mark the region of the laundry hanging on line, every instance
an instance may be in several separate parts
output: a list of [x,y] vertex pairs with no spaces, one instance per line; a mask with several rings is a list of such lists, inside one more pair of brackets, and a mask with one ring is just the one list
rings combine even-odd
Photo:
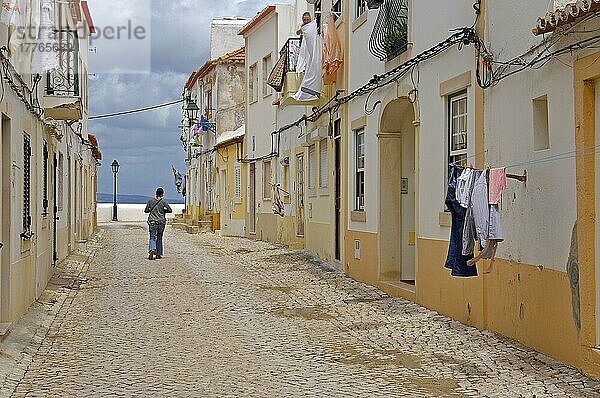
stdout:
[[274,184],[272,187],[272,210],[274,214],[278,215],[283,218],[284,216],[285,218],[285,206],[280,194],[281,188],[280,190],[279,184]]
[[[452,215],[452,224],[449,249],[445,267],[452,270],[452,276],[463,277],[477,276],[476,263],[483,258],[491,260],[490,264],[484,269],[484,273],[489,273],[493,265],[498,244],[504,240],[504,236],[501,223],[499,205],[502,191],[506,188],[506,168],[487,170],[477,170],[470,167],[464,168],[452,165],[449,178],[448,189],[445,203]],[[479,250],[478,256],[474,257],[475,247],[477,243]]]
[[52,18],[54,13],[53,0],[41,0],[41,17],[36,48],[32,53],[31,70],[34,72],[44,72],[59,68],[58,52],[61,50],[57,41],[55,30],[55,25]]
[[332,13],[329,13],[328,22],[323,28],[323,83],[326,85],[332,85],[336,83],[337,79],[337,73],[343,63],[343,52],[341,43]]
[[316,100],[320,98],[322,87],[322,56],[323,51],[321,38],[318,32],[318,28],[316,20],[302,26],[303,39],[300,48],[297,66],[297,72],[304,72],[304,77],[302,82],[298,91],[294,96],[295,100],[303,102]]

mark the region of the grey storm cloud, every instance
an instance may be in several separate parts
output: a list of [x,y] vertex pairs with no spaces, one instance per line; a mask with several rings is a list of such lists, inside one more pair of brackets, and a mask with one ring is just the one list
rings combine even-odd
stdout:
[[[214,0],[115,0],[108,2],[101,0],[90,0],[90,7],[95,25],[99,28],[126,26],[128,20],[132,21],[131,27],[143,26],[148,41],[137,42],[99,39],[92,42],[90,47],[97,52],[89,54],[90,72],[90,115],[99,115],[155,105],[179,99],[186,81],[192,71],[197,69],[208,60],[210,49],[210,21],[216,17],[252,17],[271,2],[263,0],[218,1]],[[177,196],[173,183],[171,165],[180,170],[185,170],[185,153],[180,143],[181,104],[161,109],[127,116],[90,121],[90,132],[98,137],[104,159],[99,174],[99,192],[112,193],[112,174],[109,164],[116,158],[122,165],[119,175],[119,191],[123,194],[151,194],[157,186],[164,186],[169,197]],[[137,64],[137,73],[131,73],[119,66],[128,61]],[[146,66],[142,71],[139,65]]]

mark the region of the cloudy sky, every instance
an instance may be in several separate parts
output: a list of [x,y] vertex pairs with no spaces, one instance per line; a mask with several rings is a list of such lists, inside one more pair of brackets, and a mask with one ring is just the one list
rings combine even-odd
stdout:
[[[136,39],[133,31],[131,40],[126,30],[121,31],[121,39],[107,39],[104,35],[92,41],[89,57],[90,69],[90,115],[99,115],[150,106],[180,99],[185,82],[192,71],[199,68],[209,57],[210,23],[212,18],[224,16],[252,17],[270,2],[265,0],[237,0],[232,1],[206,0],[114,0],[109,2],[104,0],[90,0],[89,4],[95,24],[102,33],[107,27],[127,26],[130,19],[132,30],[141,25],[146,33],[137,35],[146,39]],[[157,186],[165,187],[168,197],[176,197],[170,165],[184,171],[185,154],[179,140],[180,133],[181,109],[180,105],[130,116],[90,121],[90,132],[98,137],[104,159],[100,168],[99,193],[112,193],[112,174],[109,164],[116,158],[122,165],[119,174],[119,189],[121,194],[134,194],[151,195]]]

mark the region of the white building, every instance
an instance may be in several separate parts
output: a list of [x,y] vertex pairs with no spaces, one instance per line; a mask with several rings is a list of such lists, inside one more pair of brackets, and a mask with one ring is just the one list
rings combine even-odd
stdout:
[[[3,51],[0,55],[2,65],[3,95],[0,103],[2,142],[1,168],[2,192],[0,196],[1,212],[0,240],[3,244],[0,259],[0,322],[6,325],[17,320],[43,291],[56,265],[94,232],[96,216],[96,174],[97,162],[101,157],[96,139],[88,133],[87,56],[88,37],[94,28],[87,1],[56,2],[52,3],[54,14],[41,7],[40,13],[48,12],[56,32],[56,42],[49,47],[55,50],[43,55],[24,43],[15,47],[16,37],[8,34],[15,29],[0,24],[0,42],[12,44],[11,52]],[[38,60],[50,70],[32,69]],[[23,43],[33,39],[25,37]]]

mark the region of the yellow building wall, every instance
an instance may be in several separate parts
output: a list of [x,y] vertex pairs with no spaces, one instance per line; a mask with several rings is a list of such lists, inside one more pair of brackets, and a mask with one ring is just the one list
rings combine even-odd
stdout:
[[[241,143],[233,143],[229,145],[218,149],[217,166],[220,170],[226,170],[227,183],[227,195],[226,202],[231,221],[239,224],[245,222],[246,212],[246,206],[245,173],[245,164],[241,163],[241,191],[240,200],[236,202],[235,197],[235,168],[238,158],[238,146]],[[219,230],[225,226],[221,225],[220,213],[210,213],[213,218],[213,230]],[[219,185],[219,196],[223,190]],[[236,232],[233,226],[231,231]],[[219,176],[219,184],[222,183]],[[244,230],[238,232],[242,234]]]
[[472,278],[457,278],[451,276],[449,270],[444,268],[448,247],[448,241],[419,239],[418,244],[419,261],[417,270],[416,303],[459,321],[464,324],[493,331],[510,338],[514,338],[525,345],[578,368],[583,369],[582,353],[572,313],[571,294],[567,274],[549,269],[541,269],[533,265],[509,262],[505,260],[497,259],[491,274]]
[[278,217],[278,242],[288,246],[294,250],[304,249],[305,245],[304,237],[300,237],[296,235],[297,230],[298,226],[298,222],[297,217]]
[[502,260],[495,262],[493,273],[485,277],[488,322],[486,328],[516,339],[526,345],[569,364],[580,364],[581,354],[571,304],[571,292],[567,274],[549,269],[539,269],[532,265],[513,263]]
[[11,321],[16,322],[28,309],[35,300],[35,294],[36,270],[35,257],[32,253],[12,265],[10,280],[10,295]]
[[485,327],[483,301],[483,280],[479,278],[455,278],[450,275],[450,271],[444,267],[448,249],[448,241],[424,239],[418,239],[417,245],[418,257],[416,276],[416,284],[417,302],[426,307],[437,311],[465,324],[481,328]]
[[[378,266],[379,260],[378,251],[377,234],[350,230],[346,230],[344,241],[345,264],[344,267],[347,274],[352,278],[361,282],[375,286],[379,284]],[[355,249],[354,245],[356,240],[360,240],[361,255],[359,260],[354,258]]]
[[[589,156],[580,156],[576,159],[577,213],[578,257],[581,325],[580,342],[582,359],[580,368],[585,372],[600,379],[600,352],[594,348],[600,343],[597,339],[597,329],[598,325],[596,309],[596,292],[598,288],[598,282],[596,278],[596,243],[597,239],[596,232],[597,215],[596,200],[596,174],[598,170],[595,153]],[[596,93],[596,81],[600,79],[600,52],[581,58],[574,63],[574,80],[575,135],[576,149],[580,152],[584,152],[586,148],[590,148],[598,145],[596,113],[596,97],[600,94]]]

